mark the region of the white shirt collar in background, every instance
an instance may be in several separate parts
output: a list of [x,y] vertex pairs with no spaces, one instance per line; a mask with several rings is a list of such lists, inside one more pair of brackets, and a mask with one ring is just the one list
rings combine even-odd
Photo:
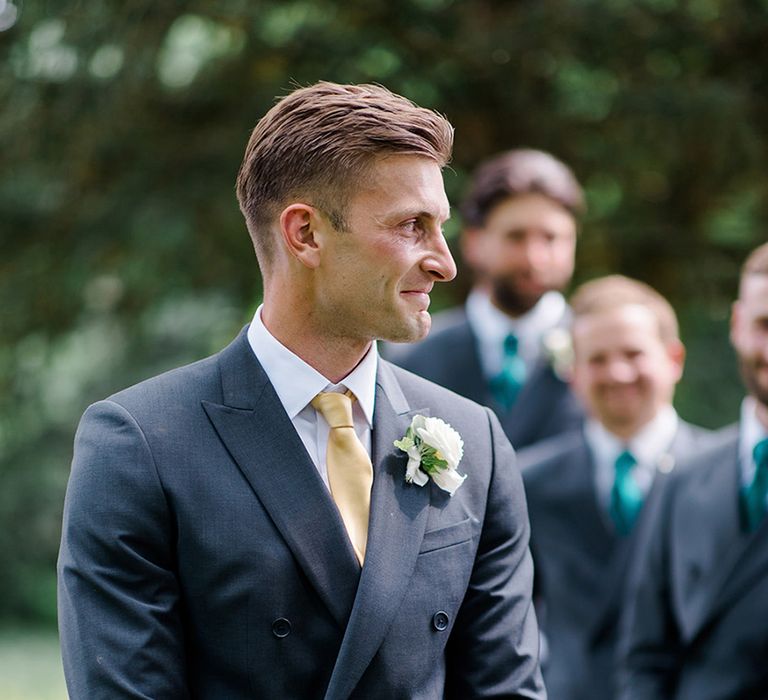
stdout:
[[653,419],[639,430],[627,443],[610,432],[598,420],[590,419],[585,424],[585,437],[593,456],[595,468],[595,483],[599,501],[606,509],[610,502],[610,495],[615,477],[615,460],[625,450],[629,450],[638,462],[632,473],[639,488],[646,494],[651,488],[657,469],[671,466],[669,451],[679,425],[679,418],[673,406],[664,406]]
[[561,325],[567,312],[567,305],[562,293],[551,291],[544,294],[535,306],[525,314],[516,318],[512,318],[494,306],[487,292],[475,288],[468,297],[465,306],[468,321],[477,339],[481,363],[485,376],[489,378],[496,376],[502,369],[504,340],[509,333],[514,333],[518,340],[518,352],[529,371],[541,358],[543,338],[547,332]]

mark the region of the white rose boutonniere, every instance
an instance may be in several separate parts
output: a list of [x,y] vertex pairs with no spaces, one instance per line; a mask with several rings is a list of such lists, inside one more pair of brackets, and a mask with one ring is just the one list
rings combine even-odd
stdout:
[[542,342],[544,352],[553,370],[557,377],[564,381],[568,381],[571,373],[573,360],[573,351],[571,337],[570,333],[566,329],[560,328],[554,328],[545,335]]
[[463,455],[463,441],[457,431],[441,419],[416,415],[412,421],[404,437],[394,442],[395,446],[409,455],[405,478],[406,482],[424,486],[431,477],[438,487],[453,495],[462,484],[467,475],[460,475],[456,469]]

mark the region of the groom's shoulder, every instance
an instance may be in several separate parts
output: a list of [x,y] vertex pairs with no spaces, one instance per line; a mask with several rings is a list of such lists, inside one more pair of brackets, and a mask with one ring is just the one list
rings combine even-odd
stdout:
[[127,409],[162,410],[172,407],[195,405],[199,406],[201,401],[220,402],[222,397],[222,364],[233,366],[236,372],[242,365],[247,364],[249,350],[244,328],[226,347],[207,357],[169,370],[146,379],[113,394],[106,399],[122,405]]
[[132,413],[145,411],[160,412],[194,402],[198,404],[203,400],[211,400],[220,394],[220,382],[218,376],[218,368],[215,355],[169,370],[125,388],[107,397],[107,400],[121,405]]

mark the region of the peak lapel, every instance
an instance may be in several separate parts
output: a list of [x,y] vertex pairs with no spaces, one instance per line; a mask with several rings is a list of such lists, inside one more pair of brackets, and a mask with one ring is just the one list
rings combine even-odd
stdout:
[[498,410],[502,426],[513,447],[517,447],[521,442],[526,444],[530,439],[531,434],[535,432],[534,428],[547,420],[547,416],[542,414],[551,410],[553,403],[556,384],[557,380],[553,374],[549,365],[542,361],[534,366],[529,377],[524,383],[516,400],[508,411]]
[[453,357],[461,363],[460,371],[455,372],[446,385],[459,394],[477,402],[485,404],[491,400],[490,393],[487,387],[488,383],[484,375],[477,346],[478,342],[468,322],[465,321],[458,331],[453,339],[453,344],[451,350]]
[[738,502],[738,453],[736,441],[730,441],[725,445],[706,454],[707,464],[691,467],[702,471],[694,474],[674,516],[672,524],[672,547],[679,555],[673,563],[673,576],[676,581],[673,592],[677,609],[681,611],[681,630],[685,639],[691,639],[706,621],[721,590],[743,550],[745,538],[741,532]]
[[656,463],[656,472],[651,488],[646,496],[640,515],[630,535],[624,539],[616,534],[611,535],[617,539],[608,575],[601,613],[596,617],[597,621],[593,634],[593,642],[597,643],[606,635],[611,634],[619,619],[626,594],[626,585],[630,567],[638,548],[643,546],[652,523],[659,517],[658,508],[663,483],[674,467],[678,457],[683,457],[692,451],[691,443],[694,439],[689,425],[682,422],[668,451],[659,456]]
[[338,513],[322,480],[266,375],[253,354],[244,333],[219,355],[224,401],[222,405],[204,402],[204,407],[215,429],[302,568],[333,616],[342,628],[346,625],[359,580],[360,570]]
[[729,574],[713,603],[710,613],[711,616],[722,610],[740,597],[752,586],[756,583],[764,580],[768,570],[768,517],[760,525],[756,531],[746,536],[744,546],[738,549],[732,565],[728,568]]
[[371,512],[366,556],[352,613],[325,698],[346,698],[353,690],[378,649],[405,592],[413,571],[426,527],[430,485],[422,487],[404,483],[407,456],[393,446],[393,442],[404,435],[415,414],[430,415],[427,409],[410,410],[389,364],[380,361],[375,404],[373,439],[374,483],[372,493]]

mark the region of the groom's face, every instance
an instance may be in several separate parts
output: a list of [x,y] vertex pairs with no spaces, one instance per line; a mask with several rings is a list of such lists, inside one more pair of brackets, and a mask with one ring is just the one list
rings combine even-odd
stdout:
[[355,340],[384,339],[397,342],[410,342],[423,338],[430,328],[429,295],[435,282],[452,280],[455,276],[456,268],[442,232],[442,225],[449,217],[449,204],[444,190],[441,169],[432,159],[417,156],[395,155],[377,158],[351,198],[345,213],[346,231],[331,230],[325,241],[322,262],[317,271],[316,313],[331,336]]

